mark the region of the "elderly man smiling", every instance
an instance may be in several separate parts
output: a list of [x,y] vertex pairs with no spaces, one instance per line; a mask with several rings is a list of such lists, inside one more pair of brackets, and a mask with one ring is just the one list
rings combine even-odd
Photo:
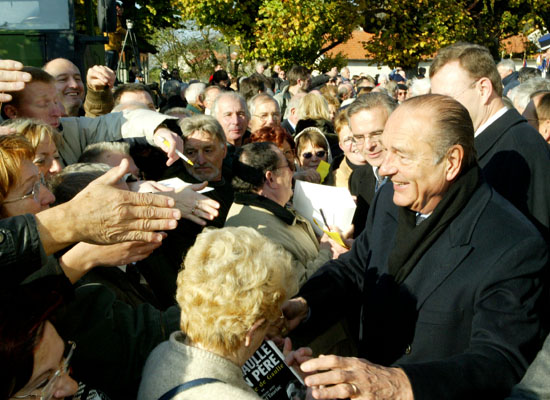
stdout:
[[306,382],[316,399],[341,398],[376,399],[439,399],[503,398],[521,377],[537,349],[542,329],[538,306],[543,290],[541,281],[548,258],[546,244],[536,229],[526,218],[482,180],[475,155],[473,128],[467,109],[451,98],[439,95],[424,95],[407,100],[392,113],[385,126],[381,139],[386,152],[379,171],[393,183],[382,185],[372,205],[365,230],[355,241],[351,251],[324,265],[302,288],[298,297],[285,305],[284,312],[290,329],[308,317],[301,328],[316,333],[346,311],[355,310],[360,315],[359,354],[364,359],[328,356],[307,361],[300,366],[306,372],[324,371],[308,376]]

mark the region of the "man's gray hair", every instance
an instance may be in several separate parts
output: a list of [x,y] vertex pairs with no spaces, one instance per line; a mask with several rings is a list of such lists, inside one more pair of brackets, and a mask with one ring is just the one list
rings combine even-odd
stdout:
[[389,116],[397,106],[397,102],[395,99],[384,93],[375,92],[371,92],[359,96],[347,109],[348,121],[351,116],[359,112],[364,110],[368,110],[380,107],[386,110]]
[[[461,170],[465,170],[476,163],[476,151],[474,143],[474,130],[472,121],[468,111],[464,106],[457,101],[447,96],[435,94],[429,94],[411,98],[402,103],[398,110],[402,109],[420,115],[430,115],[431,125],[425,128],[431,130],[431,135],[428,137],[429,143],[433,150],[435,155],[434,164],[439,164],[448,154],[449,149],[453,146],[460,145],[463,149],[464,153]],[[408,108],[413,108],[413,110],[409,111]]]
[[516,71],[516,67],[515,62],[511,59],[502,59],[497,65],[497,69],[501,67],[505,68],[512,71]]
[[508,96],[512,101],[517,108],[524,110],[531,99],[531,95],[536,92],[542,90],[550,90],[550,80],[543,78],[536,77],[528,80],[514,88],[508,93]]
[[233,187],[236,192],[245,193],[255,192],[262,188],[266,180],[266,175],[267,171],[275,171],[279,162],[279,155],[277,154],[276,145],[269,142],[253,142],[238,148],[235,154],[234,169],[233,167],[234,176],[232,182]]
[[225,98],[231,98],[240,102],[243,108],[244,109],[248,120],[250,119],[250,113],[247,106],[246,102],[243,96],[236,92],[222,92],[215,100],[212,106],[212,115],[217,118],[218,110],[218,105],[219,101]]
[[192,115],[193,116],[179,120],[178,124],[181,130],[184,141],[189,136],[195,132],[205,132],[216,138],[216,139],[221,145],[225,145],[226,139],[223,129],[217,120],[211,116],[199,114]]
[[201,82],[197,82],[190,85],[189,86],[185,91],[185,97],[186,101],[190,104],[198,104],[197,98],[199,98],[199,100],[202,100],[201,96],[203,95],[207,85]]
[[278,102],[270,95],[266,93],[259,93],[248,100],[248,108],[249,112],[251,115],[255,115],[255,113],[256,105],[270,101],[276,104],[276,106],[280,113],[280,107]]
[[100,163],[102,159],[103,153],[110,152],[127,155],[130,155],[130,147],[128,143],[124,142],[99,142],[87,146],[80,156],[78,160],[79,163]]

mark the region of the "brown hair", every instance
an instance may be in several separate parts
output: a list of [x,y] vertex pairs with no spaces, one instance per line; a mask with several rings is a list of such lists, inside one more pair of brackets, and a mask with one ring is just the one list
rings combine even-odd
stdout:
[[459,42],[439,50],[433,62],[430,67],[430,80],[442,68],[449,63],[454,61],[458,61],[461,68],[465,70],[471,78],[475,81],[485,77],[491,81],[493,89],[499,97],[502,97],[503,91],[502,82],[493,58],[488,49],[482,46],[469,43]]

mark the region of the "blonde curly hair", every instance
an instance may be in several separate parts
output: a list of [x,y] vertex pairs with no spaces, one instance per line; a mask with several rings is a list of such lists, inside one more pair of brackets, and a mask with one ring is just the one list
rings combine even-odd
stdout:
[[181,309],[181,328],[192,342],[199,343],[211,350],[223,354],[235,354],[244,343],[245,335],[255,322],[263,318],[269,321],[276,321],[281,315],[281,306],[290,294],[296,292],[296,280],[292,267],[290,253],[250,227],[227,227],[220,229],[208,229],[199,235],[194,245],[188,252],[185,258],[182,271],[178,274],[176,299]]

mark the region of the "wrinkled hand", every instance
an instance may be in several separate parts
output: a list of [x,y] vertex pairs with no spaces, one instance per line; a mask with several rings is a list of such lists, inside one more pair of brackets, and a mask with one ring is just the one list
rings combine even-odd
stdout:
[[130,191],[134,192],[143,193],[166,192],[173,192],[174,190],[173,188],[163,185],[155,181],[147,180],[140,180],[133,182],[127,182]]
[[115,72],[109,68],[105,66],[100,65],[96,65],[88,69],[87,74],[87,86],[95,91],[102,91],[106,88],[112,88],[114,85],[116,77]]
[[314,169],[304,169],[299,171],[295,172],[293,176],[295,180],[301,180],[313,183],[319,183],[321,182],[321,178],[319,173]]
[[166,195],[172,197],[176,202],[176,207],[182,212],[182,217],[190,220],[202,226],[206,225],[205,220],[212,220],[219,215],[219,210],[220,204],[216,201],[205,196],[197,192],[205,188],[208,182],[203,182],[203,183],[191,185],[172,193],[166,193]]
[[65,273],[72,283],[75,283],[80,277],[93,268],[99,266],[114,266],[124,265],[139,261],[148,257],[162,243],[153,243],[133,241],[110,245],[97,245],[80,242],[62,256],[59,261]]
[[282,306],[282,311],[285,318],[285,325],[289,332],[293,330],[301,323],[301,321],[307,317],[309,309],[309,307],[305,299],[300,297],[286,301]]
[[[365,400],[375,399],[380,400],[392,399],[399,400],[412,400],[413,396],[411,384],[403,370],[399,368],[392,368],[380,366],[363,359],[348,357],[342,357],[329,355],[306,361],[301,364],[301,369],[306,373],[315,373],[304,378],[306,385],[313,389],[313,398],[318,399],[343,399],[347,398]],[[324,371],[316,373],[316,371]]]
[[181,218],[181,211],[172,208],[175,204],[174,200],[165,196],[145,193],[135,193],[114,188],[118,181],[128,172],[129,164],[125,158],[119,166],[111,169],[102,176],[96,179],[70,201],[60,206],[67,209],[68,219],[78,234],[78,241],[84,241],[96,244],[110,244],[129,241],[162,242],[163,234],[154,231],[160,231],[174,229],[177,225],[177,220]]
[[165,152],[167,153],[168,159],[166,165],[169,166],[173,164],[179,157],[175,151],[176,149],[183,153],[183,141],[180,136],[173,132],[167,128],[163,127],[156,128],[153,138],[155,144]]
[[12,101],[12,97],[10,94],[2,92],[18,91],[23,90],[26,82],[30,82],[32,78],[30,74],[26,72],[20,72],[24,65],[18,61],[8,60],[0,60],[0,103]]

